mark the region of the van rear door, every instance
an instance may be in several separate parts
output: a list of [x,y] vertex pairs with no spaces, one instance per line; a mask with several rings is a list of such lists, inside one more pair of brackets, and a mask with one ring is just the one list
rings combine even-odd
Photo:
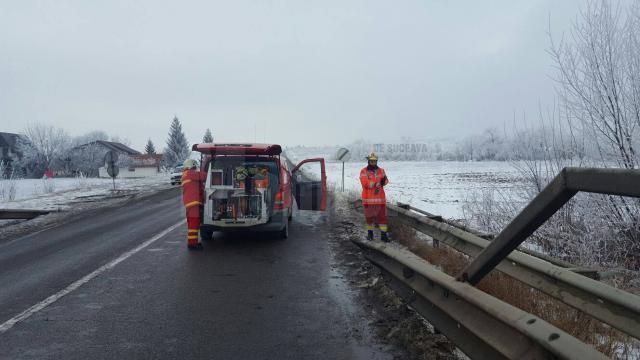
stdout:
[[311,210],[322,211],[326,210],[327,202],[327,190],[326,177],[325,162],[324,158],[313,158],[301,161],[292,171],[293,192],[297,205],[300,210]]

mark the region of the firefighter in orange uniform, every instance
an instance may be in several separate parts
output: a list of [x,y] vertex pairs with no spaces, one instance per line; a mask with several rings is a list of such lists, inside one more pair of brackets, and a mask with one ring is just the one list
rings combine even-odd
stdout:
[[362,198],[367,228],[367,240],[373,240],[375,224],[377,224],[381,232],[381,240],[385,242],[389,242],[387,219],[386,198],[384,188],[389,182],[385,173],[384,169],[377,166],[378,156],[374,153],[367,155],[368,166],[362,169],[360,173],[360,180],[362,187]]
[[187,226],[188,228],[187,245],[190,250],[200,250],[203,248],[199,238],[199,229],[201,221],[201,209],[203,205],[204,191],[204,184],[206,180],[206,173],[198,170],[196,161],[188,158],[184,163],[181,182],[183,193],[183,202],[186,209]]

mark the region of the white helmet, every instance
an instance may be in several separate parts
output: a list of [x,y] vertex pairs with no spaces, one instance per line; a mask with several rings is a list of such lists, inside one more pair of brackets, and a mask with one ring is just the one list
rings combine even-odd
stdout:
[[183,169],[193,169],[197,167],[197,163],[195,160],[191,159],[186,159],[183,164]]

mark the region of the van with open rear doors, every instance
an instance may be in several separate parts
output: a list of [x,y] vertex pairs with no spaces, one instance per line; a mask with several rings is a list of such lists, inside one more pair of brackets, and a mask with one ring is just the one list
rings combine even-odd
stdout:
[[242,230],[278,232],[281,238],[288,238],[289,224],[293,214],[293,198],[299,210],[325,211],[327,204],[327,193],[325,163],[323,158],[306,159],[292,169],[289,168],[288,160],[282,156],[281,146],[274,144],[240,144],[204,143],[193,145],[192,150],[201,153],[200,167],[207,175],[204,191],[204,206],[200,234],[203,239],[211,238],[214,231],[224,232]]

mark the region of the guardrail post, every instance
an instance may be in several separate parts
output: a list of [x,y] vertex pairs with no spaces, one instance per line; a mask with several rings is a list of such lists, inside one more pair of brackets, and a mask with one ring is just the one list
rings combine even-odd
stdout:
[[575,195],[576,191],[567,190],[565,179],[565,168],[563,171],[554,178],[516,217],[461,273],[457,278],[463,281],[467,281],[472,284],[476,284],[508,255],[514,250],[559,209]]
[[510,253],[514,250],[579,191],[625,196],[640,197],[640,170],[622,169],[573,168],[564,168],[507,226],[459,275],[458,279],[475,285]]

